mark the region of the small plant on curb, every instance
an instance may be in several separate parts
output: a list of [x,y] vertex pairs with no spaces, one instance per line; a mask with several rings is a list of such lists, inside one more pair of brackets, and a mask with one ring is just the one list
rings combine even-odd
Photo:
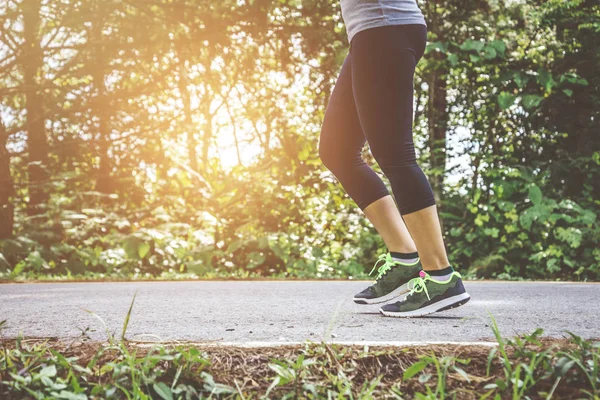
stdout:
[[[468,382],[471,382],[468,374],[461,368],[455,364],[458,363],[465,365],[469,364],[470,360],[461,359],[450,356],[437,357],[435,353],[431,352],[430,355],[425,355],[420,357],[419,361],[410,366],[403,374],[403,380],[409,380],[429,366],[434,366],[437,382],[434,391],[430,386],[426,386],[426,395],[420,394],[424,398],[429,399],[446,398],[447,394],[447,383],[449,370],[457,373]],[[420,384],[425,384],[434,376],[430,373],[422,373],[418,379]]]

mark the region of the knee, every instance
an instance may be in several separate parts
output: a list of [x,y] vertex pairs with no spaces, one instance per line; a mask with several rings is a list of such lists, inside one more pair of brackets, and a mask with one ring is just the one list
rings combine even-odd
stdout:
[[339,155],[335,153],[335,149],[331,145],[327,145],[324,140],[320,140],[318,148],[318,154],[321,161],[327,169],[332,170],[337,169]]
[[[415,148],[411,146],[406,148],[398,150],[390,149],[385,149],[382,151],[372,150],[373,157],[381,168],[385,175],[397,173],[398,171],[402,171],[418,166],[414,149]],[[390,150],[394,150],[391,153]]]
[[338,177],[343,174],[347,174],[356,169],[358,165],[364,162],[359,154],[351,153],[346,150],[342,147],[338,145],[324,144],[319,144],[319,157],[324,166]]

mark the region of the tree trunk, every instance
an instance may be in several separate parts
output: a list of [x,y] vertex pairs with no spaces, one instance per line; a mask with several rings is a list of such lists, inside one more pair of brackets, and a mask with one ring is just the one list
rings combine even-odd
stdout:
[[189,81],[185,67],[185,59],[183,54],[179,51],[178,55],[179,61],[178,69],[179,79],[179,90],[183,105],[184,119],[184,128],[187,138],[188,155],[190,164],[190,168],[194,171],[198,172],[197,148],[197,142],[194,134],[196,130],[192,119],[191,98],[188,87]]
[[[430,73],[428,85],[429,86],[428,113],[428,126],[430,157],[430,163],[432,171],[430,181],[438,207],[442,207],[443,197],[443,183],[446,170],[446,135],[448,124],[447,97],[447,68],[443,62],[438,64],[437,68]],[[433,52],[433,56],[434,62],[443,59],[444,55],[437,52]]]
[[9,199],[14,193],[14,188],[10,168],[10,158],[6,146],[8,135],[1,121],[0,122],[0,239],[7,239],[13,237],[14,217],[14,207]]
[[[104,27],[104,23],[102,18],[98,18],[91,23],[93,24],[90,34],[90,42],[94,47],[94,65],[92,72],[93,84],[96,90],[96,96],[93,103],[93,113],[98,119],[97,130],[97,153],[99,160],[95,190],[101,193],[112,193],[114,190],[112,183],[111,174],[112,169],[110,157],[108,153],[109,148],[110,122],[110,113],[106,91],[105,80],[106,70],[105,66],[106,62],[103,50],[104,42],[102,35],[102,31]],[[99,10],[96,12],[100,13],[103,11]]]
[[208,155],[211,142],[213,136],[212,123],[213,116],[210,111],[210,105],[212,101],[212,96],[208,94],[209,91],[207,86],[206,95],[203,99],[203,103],[205,103],[201,105],[202,113],[203,118],[204,116],[204,126],[202,138],[202,144],[203,144],[201,161],[202,159],[202,170],[206,171],[208,164]]
[[24,90],[26,101],[26,122],[28,153],[29,199],[27,212],[30,216],[42,213],[47,204],[48,196],[47,184],[48,176],[48,144],[44,124],[45,120],[42,99],[39,92],[41,69],[43,62],[39,39],[40,23],[40,12],[41,0],[23,0],[23,36],[24,40],[23,75]]

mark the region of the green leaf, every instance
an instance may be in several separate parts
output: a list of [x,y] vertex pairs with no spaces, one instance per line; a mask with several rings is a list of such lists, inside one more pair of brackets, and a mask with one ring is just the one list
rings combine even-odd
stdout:
[[154,390],[160,395],[162,399],[167,400],[173,400],[173,395],[171,389],[163,382],[159,382],[158,384],[154,383],[153,386]]
[[516,98],[516,96],[504,91],[502,91],[498,96],[498,103],[501,109],[506,109],[510,107],[514,102]]
[[204,382],[204,389],[210,392],[215,395],[227,394],[237,393],[237,389],[227,385],[223,384],[219,384],[215,382],[213,376],[203,370],[200,375]]
[[497,55],[497,53],[495,48],[491,46],[485,46],[484,48],[484,52],[483,57],[487,59],[492,59],[496,57]]
[[589,82],[584,78],[579,77],[576,73],[570,72],[569,72],[560,76],[559,81],[560,84],[566,80],[566,81],[573,84],[577,84],[585,86],[589,85]]
[[263,252],[262,254],[259,252],[252,252],[250,253],[249,253],[248,257],[254,265],[259,265],[263,263],[266,259],[266,256]]
[[464,370],[456,366],[453,366],[453,369],[460,375],[468,382],[470,382],[470,379],[467,374]]
[[515,82],[519,88],[523,88],[529,80],[530,76],[520,71],[514,72],[513,77],[513,78]]
[[173,251],[177,258],[181,260],[184,259],[188,252],[188,251],[189,250],[184,247],[174,247]]
[[138,247],[137,252],[140,258],[141,259],[145,258],[145,257],[148,253],[150,249],[150,244],[146,242],[141,242]]
[[25,260],[27,264],[27,265],[32,266],[38,271],[43,268],[47,268],[48,266],[44,258],[43,258],[38,250],[35,250],[28,255]]
[[469,59],[470,57],[471,62],[476,62],[480,60],[480,57],[478,56],[472,55],[474,54],[469,54]]
[[312,147],[310,144],[306,144],[299,153],[298,155],[298,159],[303,161],[307,159],[308,159],[312,149]]
[[484,231],[485,235],[490,236],[494,238],[497,238],[499,233],[499,229],[497,228],[485,228]]
[[561,377],[565,376],[567,372],[571,369],[575,363],[576,362],[568,357],[561,357],[557,362],[555,366],[555,373],[557,377]]
[[128,236],[130,237],[125,238],[123,242],[123,248],[128,258],[133,259],[137,259],[139,256],[138,250],[139,246],[142,241],[142,240],[138,238],[133,236]]
[[228,246],[226,252],[227,254],[235,252],[238,249],[244,244],[244,241],[240,239],[241,240],[233,240]]
[[461,235],[462,233],[462,227],[452,227],[450,231],[450,235],[453,237],[457,237]]
[[572,268],[574,268],[576,264],[576,263],[568,258],[565,257],[563,261],[564,261],[565,264]]
[[295,371],[284,366],[272,363],[269,363],[268,366],[270,368],[274,371],[276,372],[280,379],[280,385],[284,385],[294,380],[295,378]]
[[87,396],[85,394],[81,393],[77,394],[69,391],[62,390],[58,393],[54,392],[50,393],[52,394],[53,398],[59,399],[72,400],[87,400]]
[[422,371],[427,367],[429,363],[425,361],[420,361],[413,364],[403,372],[403,380],[407,380],[413,377],[417,374]]
[[497,347],[493,347],[490,351],[488,355],[487,362],[486,372],[486,376],[489,376],[492,362],[494,359],[498,350],[498,348]]
[[596,215],[593,211],[589,210],[583,210],[581,214],[581,220],[584,224],[588,225],[592,225],[596,220],[597,216]]
[[505,52],[506,46],[505,42],[502,40],[494,40],[490,42],[490,45],[494,47],[498,52],[503,53]]
[[545,92],[550,92],[552,87],[555,83],[551,74],[551,72],[544,68],[540,68],[538,71],[538,74],[536,78],[537,82],[543,86],[545,90]]
[[427,44],[426,48],[425,53],[426,54],[436,49],[440,51],[441,53],[445,53],[447,49],[447,46],[443,43],[439,41],[435,41],[437,42],[432,42]]
[[563,91],[567,96],[571,97],[573,94],[574,93],[573,90],[569,89],[563,89]]
[[559,226],[555,231],[555,236],[562,241],[567,243],[571,248],[576,248],[580,247],[583,237],[583,233],[580,229],[573,227],[564,228]]
[[524,108],[527,109],[531,109],[538,106],[543,99],[544,98],[543,96],[535,95],[525,95],[523,96],[522,97],[522,103]]
[[[527,230],[530,230],[532,224],[535,219],[535,215],[531,208],[526,210],[519,216],[519,221],[521,224],[521,226]],[[524,234],[527,239],[527,235],[522,232],[521,233],[518,238],[521,238],[521,234]]]
[[546,264],[546,270],[551,273],[557,272],[561,270],[560,265],[560,260],[559,260],[555,258],[551,258]]
[[129,322],[131,314],[135,299],[137,295],[137,290],[134,294],[134,295],[124,322],[121,338],[121,340],[124,340],[127,329]]
[[477,234],[473,233],[474,232],[470,232],[465,235],[466,240],[470,243],[476,238],[477,238]]
[[472,39],[468,39],[464,41],[460,47],[461,50],[465,50],[467,51],[474,50],[478,52],[482,50],[484,46],[484,43],[480,41],[476,41]]
[[41,369],[39,373],[40,376],[48,377],[52,377],[56,376],[57,372],[56,367],[55,365],[49,365],[51,366],[47,366]]
[[537,185],[534,185],[529,188],[529,194],[528,192],[529,198],[533,204],[540,204],[542,199],[542,193],[540,189]]
[[454,54],[449,54],[447,57],[449,61],[452,66],[456,66],[458,62],[458,57],[457,55],[453,53]]
[[420,375],[418,379],[419,383],[424,384],[430,380],[432,376],[432,374],[430,373],[425,373],[421,375]]
[[495,383],[499,389],[504,390],[506,390],[507,387],[507,383],[501,379],[499,378],[500,379],[496,379]]

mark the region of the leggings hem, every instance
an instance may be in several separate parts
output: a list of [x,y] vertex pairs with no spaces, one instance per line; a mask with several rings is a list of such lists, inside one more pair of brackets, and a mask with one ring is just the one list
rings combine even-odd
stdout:
[[432,197],[416,205],[402,207],[399,209],[401,215],[404,215],[412,213],[418,211],[436,204],[435,200],[436,199]]
[[364,202],[360,204],[358,204],[359,208],[363,211],[371,204],[383,197],[387,196],[385,195],[390,195],[390,193],[386,188],[385,190],[378,192],[372,197],[367,201]]

